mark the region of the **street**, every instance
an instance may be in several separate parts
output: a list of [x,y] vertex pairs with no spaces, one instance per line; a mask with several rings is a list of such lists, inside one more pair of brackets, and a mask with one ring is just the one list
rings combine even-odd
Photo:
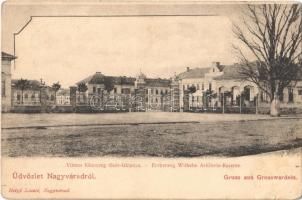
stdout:
[[271,118],[265,115],[232,115],[210,114],[180,113],[116,113],[114,114],[10,114],[3,114],[2,119],[2,155],[15,157],[20,156],[72,157],[99,156],[139,156],[174,157],[219,156],[238,156],[249,155],[272,151],[296,148],[302,146],[302,118]]

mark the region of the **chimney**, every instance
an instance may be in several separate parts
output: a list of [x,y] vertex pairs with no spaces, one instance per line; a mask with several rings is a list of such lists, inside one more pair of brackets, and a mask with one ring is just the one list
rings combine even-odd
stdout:
[[187,73],[190,69],[190,67],[187,67]]

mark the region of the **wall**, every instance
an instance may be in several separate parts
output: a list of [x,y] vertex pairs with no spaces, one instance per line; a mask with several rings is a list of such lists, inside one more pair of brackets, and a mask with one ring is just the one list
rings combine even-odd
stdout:
[[9,112],[11,109],[11,62],[7,60],[2,60],[1,64],[1,68],[2,74],[1,73],[2,83],[0,84],[3,84],[4,88],[4,90],[2,94],[1,106],[2,112]]

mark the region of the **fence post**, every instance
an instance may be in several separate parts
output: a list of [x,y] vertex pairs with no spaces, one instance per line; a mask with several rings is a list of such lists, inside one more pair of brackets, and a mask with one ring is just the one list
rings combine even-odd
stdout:
[[256,103],[255,101],[256,110],[256,114],[258,114],[258,98],[259,98],[257,93],[256,98]]
[[240,115],[242,111],[242,105],[241,100],[242,102],[241,95],[240,93]]
[[223,91],[222,98],[223,98],[222,103],[223,103],[222,108],[223,108],[222,111],[224,115],[225,111],[224,109],[225,109],[224,103],[225,105],[224,100],[224,93]]

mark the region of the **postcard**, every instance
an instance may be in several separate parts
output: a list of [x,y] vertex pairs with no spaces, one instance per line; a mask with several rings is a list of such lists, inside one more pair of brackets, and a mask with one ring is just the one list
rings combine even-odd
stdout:
[[2,3],[1,20],[2,24],[1,95],[1,194],[4,199],[296,199],[301,198],[302,188],[302,42],[302,5],[297,2],[249,2],[161,1],[145,0],[139,1],[55,0],[9,0]]

